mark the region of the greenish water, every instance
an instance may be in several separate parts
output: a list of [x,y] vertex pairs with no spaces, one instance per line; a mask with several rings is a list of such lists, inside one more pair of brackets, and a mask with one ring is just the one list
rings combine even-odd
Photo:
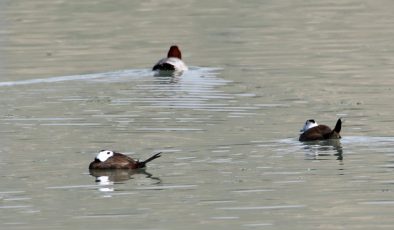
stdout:
[[[394,19],[392,2],[356,1],[231,1],[144,1],[37,1],[4,1],[0,3],[0,135],[0,229],[312,229],[393,229],[393,193],[394,143],[392,94]],[[153,152],[163,151],[162,157],[150,163],[144,172],[120,172],[97,177],[89,174],[88,166],[100,149],[113,149],[140,159],[148,158]],[[306,119],[314,118],[317,122],[333,126],[338,117],[344,118],[341,141],[332,143],[304,144],[297,141],[300,129]],[[153,64],[165,55],[170,45],[177,43],[190,70],[178,78],[156,77],[150,70]]]

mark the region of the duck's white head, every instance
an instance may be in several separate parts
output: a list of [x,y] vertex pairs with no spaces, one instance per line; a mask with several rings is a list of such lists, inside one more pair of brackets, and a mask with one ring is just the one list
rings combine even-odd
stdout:
[[106,160],[114,155],[114,152],[113,151],[105,150],[101,150],[96,157],[96,159],[100,161],[101,162],[105,162]]
[[304,132],[309,129],[315,127],[319,125],[314,121],[316,120],[310,119],[306,121],[304,126],[300,131],[300,132]]

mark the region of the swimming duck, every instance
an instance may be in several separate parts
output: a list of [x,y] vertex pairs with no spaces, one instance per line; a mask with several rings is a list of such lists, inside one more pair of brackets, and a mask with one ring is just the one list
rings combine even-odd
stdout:
[[303,129],[301,129],[301,134],[299,138],[299,141],[313,141],[320,140],[335,139],[339,139],[341,138],[340,134],[342,122],[341,119],[338,119],[334,129],[332,131],[330,127],[329,127],[325,125],[319,125],[312,119],[310,119],[305,122]]
[[90,169],[137,169],[144,168],[148,162],[149,162],[161,156],[161,152],[155,154],[151,157],[144,161],[141,161],[135,160],[123,154],[108,150],[101,150],[95,158],[93,162],[90,163],[89,168]]
[[159,71],[175,71],[180,72],[188,70],[188,68],[184,62],[182,61],[182,57],[181,52],[178,47],[179,46],[174,45],[172,46],[171,46],[168,52],[167,57],[160,60],[153,66],[152,70],[154,71],[158,70]]

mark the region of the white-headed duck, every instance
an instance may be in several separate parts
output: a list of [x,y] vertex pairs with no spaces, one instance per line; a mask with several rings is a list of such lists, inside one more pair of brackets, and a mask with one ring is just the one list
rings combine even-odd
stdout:
[[155,154],[151,157],[144,161],[141,161],[135,160],[123,154],[108,150],[103,150],[99,152],[94,161],[90,163],[89,168],[90,169],[137,169],[144,168],[148,162],[149,162],[161,156],[161,153],[157,153]]
[[342,122],[341,119],[338,119],[334,129],[333,130],[329,127],[325,125],[319,125],[312,119],[306,121],[304,126],[301,130],[302,133],[300,134],[299,141],[311,141],[322,140],[335,139],[339,139],[341,138],[340,134]]

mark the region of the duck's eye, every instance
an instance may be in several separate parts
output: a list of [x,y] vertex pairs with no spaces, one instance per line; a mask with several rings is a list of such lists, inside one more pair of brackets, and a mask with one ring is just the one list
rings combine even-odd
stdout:
[[107,152],[107,155],[110,155],[110,152]]

